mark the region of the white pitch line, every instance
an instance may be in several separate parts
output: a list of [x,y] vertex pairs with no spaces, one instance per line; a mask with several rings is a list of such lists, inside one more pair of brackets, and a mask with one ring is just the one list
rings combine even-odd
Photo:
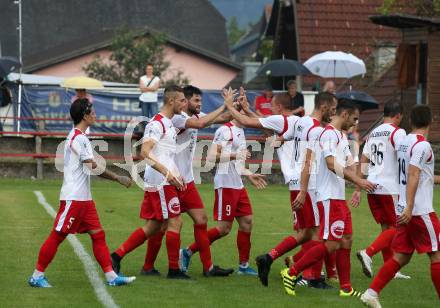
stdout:
[[[93,288],[98,299],[104,307],[113,308],[117,308],[119,307],[115,302],[112,297],[108,292],[97,270],[93,260],[89,254],[86,251],[84,247],[75,235],[69,235],[67,238],[69,242],[73,248],[75,253],[83,264],[86,273]],[[42,192],[40,191],[34,191],[39,203],[44,207],[48,214],[54,218],[56,217],[56,213],[50,204],[46,200]]]

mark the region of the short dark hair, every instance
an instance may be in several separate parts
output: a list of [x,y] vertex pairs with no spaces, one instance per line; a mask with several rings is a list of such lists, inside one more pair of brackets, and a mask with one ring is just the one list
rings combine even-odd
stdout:
[[336,96],[333,94],[329,92],[321,92],[316,95],[315,94],[314,103],[314,108],[317,109],[322,105],[324,104],[331,103],[336,99]]
[[384,112],[384,117],[394,117],[399,114],[403,114],[403,107],[399,102],[395,101],[389,101],[391,102],[388,102],[384,105],[384,109],[383,114]]
[[150,62],[146,64],[146,67],[151,66],[154,68],[154,65]]
[[166,104],[171,100],[175,98],[178,92],[183,93],[183,89],[180,86],[176,85],[171,85],[164,88],[164,104]]
[[77,99],[71,104],[70,111],[70,115],[74,123],[74,125],[76,125],[82,121],[85,115],[90,114],[93,106],[87,98],[79,98],[81,99]]
[[285,109],[289,110],[293,110],[294,109],[293,106],[292,98],[290,96],[287,92],[283,92],[283,93],[277,93],[273,99],[277,103],[281,105]]
[[431,108],[427,105],[416,105],[412,108],[410,116],[411,125],[415,128],[423,128],[429,126],[432,122],[432,115]]
[[197,87],[190,85],[188,85],[184,87],[183,90],[185,98],[189,100],[190,99],[195,95],[202,95],[202,90]]
[[355,110],[359,110],[359,106],[357,105],[353,102],[349,100],[345,99],[339,99],[338,102],[336,109],[336,115],[340,115],[343,111],[348,111],[348,112],[351,116]]

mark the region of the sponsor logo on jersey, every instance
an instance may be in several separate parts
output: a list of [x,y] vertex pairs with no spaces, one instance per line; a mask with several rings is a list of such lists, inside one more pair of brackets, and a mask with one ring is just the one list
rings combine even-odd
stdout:
[[168,203],[168,208],[171,213],[175,214],[179,214],[180,212],[180,203],[178,198],[177,197],[173,197]]
[[345,225],[343,221],[341,220],[337,220],[331,225],[330,229],[332,236],[338,239],[342,238],[344,230]]

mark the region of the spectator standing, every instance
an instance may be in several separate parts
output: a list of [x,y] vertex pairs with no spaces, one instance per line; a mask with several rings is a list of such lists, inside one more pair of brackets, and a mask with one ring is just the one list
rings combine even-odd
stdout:
[[78,99],[86,99],[91,103],[93,103],[93,97],[91,94],[87,93],[86,89],[75,89],[76,93],[71,99],[71,103],[72,103]]
[[148,63],[145,70],[146,74],[141,77],[139,81],[139,86],[141,93],[139,99],[140,103],[139,104],[142,111],[142,115],[145,117],[151,118],[158,113],[158,91],[160,84],[160,78],[154,75],[154,69],[153,65]]
[[291,102],[294,108],[293,113],[293,115],[302,116],[304,116],[305,112],[304,107],[304,98],[303,94],[297,91],[297,85],[295,80],[289,80],[287,84],[288,89],[288,93],[291,98]]
[[328,93],[336,94],[336,86],[334,82],[335,81],[329,80],[325,82],[323,89],[324,92],[330,92]]
[[256,114],[260,117],[266,117],[272,115],[272,102],[273,94],[272,90],[270,86],[266,86],[264,90],[263,91],[262,95],[256,97],[255,102],[255,106]]

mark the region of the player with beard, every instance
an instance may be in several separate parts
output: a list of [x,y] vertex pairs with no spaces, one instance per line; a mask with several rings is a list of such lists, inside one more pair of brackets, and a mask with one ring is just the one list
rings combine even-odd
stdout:
[[[202,91],[198,88],[190,85],[183,88],[187,103],[181,114],[175,115],[171,120],[174,126],[178,129],[177,138],[177,152],[175,158],[175,162],[181,176],[186,187],[185,191],[178,191],[178,196],[181,208],[181,213],[185,212],[192,218],[194,225],[193,224],[195,242],[199,248],[201,261],[203,265],[203,273],[205,277],[216,276],[226,276],[233,273],[233,269],[223,269],[213,264],[211,256],[209,237],[207,227],[208,218],[202,200],[194,182],[193,167],[193,160],[196,147],[198,130],[215,123],[226,123],[230,118],[229,113],[223,113],[225,106],[221,106],[209,114],[205,114],[201,112],[202,100]],[[164,233],[162,230],[148,240],[147,252],[144,265],[141,274],[146,275],[157,275],[161,274],[154,268],[154,263],[162,244]],[[184,266],[180,265],[181,270],[187,272],[188,265]],[[186,249],[182,249],[180,253],[187,253]]]

